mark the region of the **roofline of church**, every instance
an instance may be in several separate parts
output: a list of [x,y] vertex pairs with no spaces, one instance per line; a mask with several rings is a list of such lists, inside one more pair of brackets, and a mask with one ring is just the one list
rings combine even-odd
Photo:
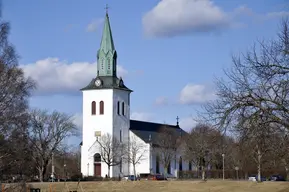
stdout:
[[145,123],[149,123],[161,125],[166,125],[172,127],[176,127],[181,128],[177,125],[175,125],[164,123],[160,123],[147,121],[139,120],[130,119],[130,121],[136,121]]

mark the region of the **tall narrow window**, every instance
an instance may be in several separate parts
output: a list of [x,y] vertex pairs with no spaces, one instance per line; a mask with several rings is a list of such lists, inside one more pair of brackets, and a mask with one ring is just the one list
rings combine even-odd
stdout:
[[156,173],[159,174],[160,172],[160,160],[158,154],[156,157]]
[[182,157],[180,157],[179,160],[179,171],[182,171]]
[[120,173],[122,173],[122,159],[121,157],[119,167],[120,169]]
[[91,114],[94,115],[96,114],[96,103],[94,100],[91,104]]
[[108,70],[110,70],[111,66],[110,60],[109,57],[107,61],[108,63]]
[[122,130],[120,130],[120,142],[122,142]]
[[100,101],[99,106],[99,114],[102,115],[104,114],[104,102],[102,101]]
[[117,105],[117,114],[120,115],[120,102],[118,100]]
[[125,113],[125,104],[126,103],[122,102],[122,114],[124,117]]

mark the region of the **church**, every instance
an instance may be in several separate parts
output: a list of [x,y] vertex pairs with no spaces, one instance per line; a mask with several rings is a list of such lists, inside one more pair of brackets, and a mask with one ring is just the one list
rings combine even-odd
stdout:
[[[143,161],[136,165],[136,171],[137,175],[152,174],[162,174],[165,172],[164,167],[160,161],[157,153],[152,149],[156,146],[154,144],[160,131],[164,126],[168,129],[173,131],[178,134],[186,134],[186,132],[180,128],[178,122],[174,125],[167,125],[156,123],[133,120],[130,119],[130,96],[133,91],[126,86],[123,79],[117,77],[117,52],[115,48],[108,13],[106,13],[102,37],[99,49],[97,53],[97,66],[96,77],[92,79],[90,83],[81,89],[83,96],[83,120],[81,150],[81,172],[83,176],[99,176],[104,177],[108,174],[111,177],[117,177],[120,175],[134,175],[133,166],[124,162],[119,165],[111,167],[109,174],[107,165],[102,161],[101,156],[100,148],[96,146],[95,142],[97,138],[105,134],[109,134],[123,142],[127,141],[133,136],[145,145],[147,149]],[[172,159],[167,168],[166,173],[176,178],[178,171],[192,170],[192,164],[182,159],[181,152],[177,151],[174,159]]]

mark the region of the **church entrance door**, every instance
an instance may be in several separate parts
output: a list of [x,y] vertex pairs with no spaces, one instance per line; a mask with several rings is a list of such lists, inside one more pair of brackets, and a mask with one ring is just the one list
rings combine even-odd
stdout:
[[101,176],[101,163],[95,163],[94,166],[94,176]]

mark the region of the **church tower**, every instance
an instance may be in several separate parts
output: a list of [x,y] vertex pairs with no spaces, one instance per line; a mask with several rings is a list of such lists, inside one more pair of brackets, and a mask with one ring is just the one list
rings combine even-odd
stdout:
[[[122,142],[128,142],[130,121],[130,93],[133,91],[126,87],[122,78],[117,78],[117,53],[114,44],[108,13],[106,13],[102,37],[100,45],[100,48],[97,53],[97,66],[96,75],[87,86],[81,89],[83,96],[83,120],[82,135],[81,158],[81,171],[84,176],[99,176],[106,177],[108,168],[106,164],[101,161],[101,153],[97,145],[96,139],[108,133]],[[116,177],[120,174],[129,174],[129,165],[122,163],[120,165],[111,167],[110,176],[112,177]]]

